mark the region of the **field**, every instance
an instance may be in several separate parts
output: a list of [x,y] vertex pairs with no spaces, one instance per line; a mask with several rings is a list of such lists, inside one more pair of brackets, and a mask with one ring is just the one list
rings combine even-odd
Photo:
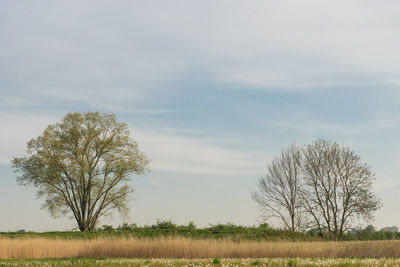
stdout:
[[400,259],[388,258],[382,258],[378,259],[370,258],[355,259],[357,258],[347,259],[333,259],[327,258],[323,259],[315,258],[295,258],[289,259],[285,258],[261,259],[179,259],[131,259],[111,258],[109,259],[56,259],[34,260],[0,260],[0,266],[55,266],[59,267],[64,266],[105,266],[109,267],[120,266],[128,266],[137,267],[146,266],[150,267],[175,266],[179,267],[188,266],[210,267],[229,266],[235,267],[246,266],[269,266],[273,267],[284,266],[341,266],[345,267],[376,266],[382,267],[391,266],[400,266]]
[[220,240],[210,239],[197,240],[185,238],[145,238],[141,239],[133,238],[102,238],[86,240],[76,240],[37,238],[15,239],[0,239],[0,259],[64,258],[102,258],[106,257],[119,258],[288,258],[305,257],[309,258],[324,257],[344,258],[355,257],[400,257],[400,241],[382,241],[342,242],[281,242],[247,241]]
[[400,241],[367,241],[345,242],[281,242],[220,239],[195,239],[175,237],[142,238],[126,237],[106,237],[91,239],[40,238],[34,237],[32,238],[0,238],[0,265],[13,265],[17,266],[25,264],[36,265],[62,266],[68,263],[80,266],[140,266],[144,265],[155,266],[212,266],[214,258],[216,263],[220,261],[225,266],[242,266],[259,264],[265,266],[295,265],[302,266],[312,265],[343,266],[365,266],[368,262],[371,266],[388,265],[400,265]]

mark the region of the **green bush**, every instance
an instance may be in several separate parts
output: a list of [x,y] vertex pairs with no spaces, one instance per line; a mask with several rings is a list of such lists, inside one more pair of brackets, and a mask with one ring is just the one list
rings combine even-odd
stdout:
[[212,262],[214,264],[219,264],[217,265],[221,264],[221,260],[218,258],[214,258]]
[[177,226],[177,225],[173,223],[171,222],[173,221],[169,220],[162,221],[158,219],[155,225],[152,225],[152,229],[169,230],[175,230]]
[[122,231],[131,231],[135,229],[136,227],[137,229],[137,225],[134,223],[130,224],[126,223],[124,223],[118,227],[117,230]]
[[114,230],[113,226],[109,225],[103,225],[102,228],[103,231],[108,231],[106,232],[114,231]]

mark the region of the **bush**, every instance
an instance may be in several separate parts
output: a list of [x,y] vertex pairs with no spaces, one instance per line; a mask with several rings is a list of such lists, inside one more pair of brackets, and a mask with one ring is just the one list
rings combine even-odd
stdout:
[[103,225],[102,228],[103,231],[109,231],[107,232],[111,231],[115,231],[114,230],[113,226],[109,225]]
[[196,226],[193,221],[190,221],[188,225],[187,226],[188,230],[195,230],[196,228]]
[[214,258],[212,262],[214,264],[221,264],[221,260],[218,258]]
[[169,230],[175,230],[177,226],[177,225],[173,223],[171,222],[173,221],[169,220],[162,221],[158,219],[155,225],[152,225],[152,229]]
[[117,230],[124,231],[131,231],[137,228],[137,225],[134,223],[130,224],[126,223],[124,223],[118,227]]

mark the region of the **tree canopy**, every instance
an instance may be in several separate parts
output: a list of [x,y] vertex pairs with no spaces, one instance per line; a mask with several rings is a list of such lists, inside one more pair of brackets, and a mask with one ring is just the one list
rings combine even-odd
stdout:
[[94,230],[101,217],[116,211],[126,216],[129,208],[128,204],[133,188],[129,183],[133,174],[142,174],[147,172],[149,161],[145,154],[140,151],[137,143],[131,137],[126,123],[117,121],[115,115],[96,112],[86,113],[68,113],[61,122],[48,126],[41,135],[29,141],[27,145],[27,156],[12,159],[12,164],[19,176],[17,180],[20,185],[31,185],[37,188],[37,196],[45,199],[42,208],[48,210],[51,216],[58,217],[71,212],[81,231]]

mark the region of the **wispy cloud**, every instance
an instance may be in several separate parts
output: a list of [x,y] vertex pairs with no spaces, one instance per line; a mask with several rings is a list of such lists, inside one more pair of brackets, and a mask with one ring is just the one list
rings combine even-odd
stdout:
[[138,141],[141,148],[150,157],[152,168],[156,170],[189,173],[212,174],[247,174],[256,175],[260,173],[264,170],[264,160],[238,150],[223,148],[205,140],[151,131],[140,131],[136,131],[135,137]]
[[295,131],[301,135],[305,134],[324,135],[322,134],[336,135],[338,134],[352,136],[350,135],[356,136],[361,134],[370,133],[376,133],[381,130],[393,128],[400,128],[400,117],[395,117],[391,116],[391,118],[373,119],[367,120],[363,122],[355,123],[341,123],[324,121],[320,119],[313,119],[310,117],[305,117],[299,120],[264,120],[265,125],[273,127],[280,129],[285,129]]
[[[157,85],[179,78],[188,68],[206,69],[217,80],[227,83],[239,83],[256,88],[293,90],[371,84],[396,84],[400,62],[397,50],[400,40],[397,34],[397,9],[400,3],[388,1],[378,7],[373,2],[339,1],[329,4],[311,0],[288,3],[276,1],[254,1],[245,4],[241,1],[233,1],[227,4],[223,1],[182,2],[168,3],[131,1],[111,4],[105,1],[87,2],[96,4],[86,5],[79,2],[57,3],[38,7],[27,3],[2,2],[2,24],[0,34],[5,37],[0,45],[0,78],[14,82],[17,87],[50,97],[74,95],[76,99],[90,99],[105,94],[109,100],[119,101],[119,94],[132,101],[139,100]],[[117,12],[119,16],[102,16],[108,12]]]
[[26,148],[26,143],[31,139],[36,137],[43,132],[47,125],[57,122],[60,118],[50,115],[37,115],[26,112],[21,112],[18,114],[0,114],[0,119],[2,126],[2,131],[0,131],[0,164],[10,164],[13,157],[23,156]]

